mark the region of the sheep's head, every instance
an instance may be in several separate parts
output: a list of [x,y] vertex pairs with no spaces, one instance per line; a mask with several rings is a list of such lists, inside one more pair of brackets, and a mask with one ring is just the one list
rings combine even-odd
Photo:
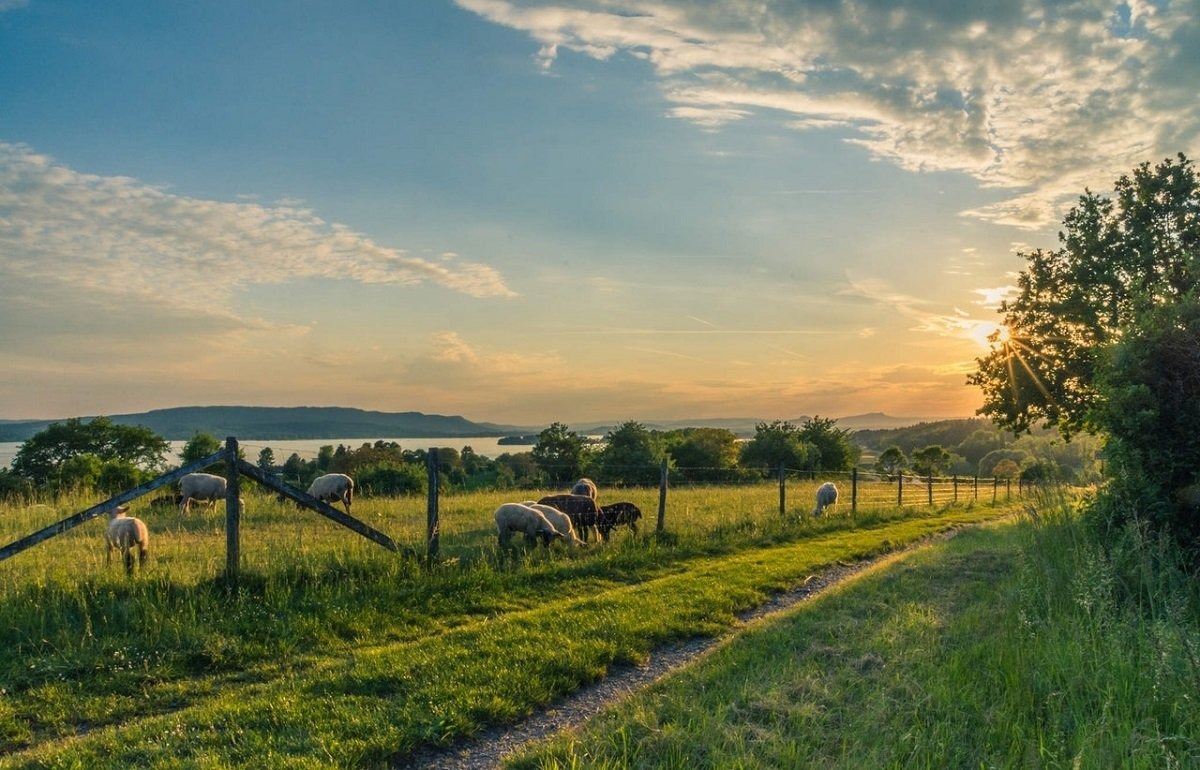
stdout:
[[130,507],[129,503],[124,503],[108,511],[109,518],[112,519],[123,517],[126,515]]

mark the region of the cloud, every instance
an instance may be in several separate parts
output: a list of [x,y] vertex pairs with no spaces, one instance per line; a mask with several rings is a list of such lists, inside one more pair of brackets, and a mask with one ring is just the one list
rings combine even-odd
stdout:
[[914,171],[957,171],[971,175],[984,186],[1010,191],[1012,197],[964,212],[965,216],[1027,229],[1051,226],[1086,187],[1102,189],[1135,165],[1192,149],[1200,128],[1200,105],[1194,97],[1200,39],[1200,2],[1193,0],[1058,3],[1035,0],[985,4],[838,0],[830,2],[718,2],[611,0],[457,0],[459,5],[495,23],[527,33],[539,44],[539,64],[549,68],[566,50],[604,61],[623,53],[650,63],[671,106],[666,114],[711,130],[756,113],[777,113],[795,130],[838,127],[872,156]]
[[402,286],[431,284],[476,297],[513,295],[494,268],[446,255],[434,262],[379,244],[341,224],[327,222],[294,202],[265,205],[243,201],[233,203],[185,197],[126,177],[104,177],[77,172],[23,146],[0,143],[0,288],[0,300],[62,304],[66,298],[102,300],[112,314],[130,303],[202,316],[223,315],[235,317],[234,298],[238,291],[255,284],[280,284],[303,279],[322,279]]

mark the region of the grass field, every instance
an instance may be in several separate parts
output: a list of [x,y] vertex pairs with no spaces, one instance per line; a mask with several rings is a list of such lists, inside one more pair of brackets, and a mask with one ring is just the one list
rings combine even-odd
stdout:
[[[656,536],[619,530],[610,544],[577,550],[497,552],[491,512],[500,502],[525,497],[509,492],[443,497],[441,561],[433,566],[391,553],[309,512],[280,504],[248,487],[242,542],[243,569],[236,587],[223,579],[224,541],[221,515],[197,512],[187,516],[135,507],[152,529],[154,555],[148,570],[129,579],[116,564],[105,565],[100,521],[91,522],[0,564],[0,638],[7,653],[0,667],[0,767],[385,767],[421,746],[449,744],[490,724],[509,722],[669,640],[720,633],[735,624],[735,613],[801,581],[824,564],[879,553],[946,528],[1002,516],[1014,506],[974,504],[891,512],[876,509],[814,522],[792,512],[781,518],[775,484],[671,490],[664,533]],[[354,514],[407,546],[423,546],[426,501],[414,498],[356,500]],[[67,499],[48,505],[0,510],[0,528],[6,543],[94,503]],[[630,490],[622,495],[647,511],[651,533],[658,492]],[[808,502],[811,495],[796,490],[789,499]]]

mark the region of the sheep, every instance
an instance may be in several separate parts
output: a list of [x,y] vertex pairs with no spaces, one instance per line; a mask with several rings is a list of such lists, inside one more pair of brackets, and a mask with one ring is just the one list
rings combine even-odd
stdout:
[[180,481],[180,514],[189,512],[192,500],[207,500],[211,509],[218,500],[226,496],[226,478],[206,473],[191,473],[182,477]]
[[347,475],[338,473],[329,473],[316,478],[307,490],[308,494],[323,501],[341,501],[345,507],[347,514],[349,514],[354,490],[354,483],[352,478]]
[[586,546],[586,543],[577,536],[570,518],[567,514],[549,505],[545,505],[531,501],[525,501],[521,503],[542,513],[555,529],[562,534],[565,540],[574,547]]
[[523,533],[527,541],[534,541],[540,537],[543,545],[548,548],[551,541],[564,537],[546,518],[540,511],[519,503],[506,503],[499,506],[494,513],[498,534],[500,547],[504,548],[508,546],[512,533],[519,531]]
[[838,498],[838,490],[834,483],[830,482],[825,482],[816,490],[816,506],[811,514],[814,516],[820,516],[827,507],[836,503]]
[[112,551],[117,548],[121,551],[127,574],[132,575],[134,568],[134,558],[132,550],[136,545],[138,556],[138,566],[143,568],[149,549],[149,536],[147,527],[143,521],[135,517],[130,517],[126,515],[130,505],[124,504],[109,512],[110,519],[105,532],[106,556],[106,564],[111,564]]
[[551,506],[568,515],[579,536],[586,542],[588,538],[589,529],[597,525],[600,508],[594,499],[585,495],[557,494],[546,496],[538,500],[539,504]]
[[602,538],[607,541],[611,532],[615,527],[623,524],[629,526],[633,533],[637,534],[637,522],[642,516],[641,510],[634,504],[630,502],[618,502],[601,506],[601,511],[597,518],[597,528]]
[[577,495],[584,495],[593,499],[597,499],[598,492],[596,484],[591,480],[587,478],[581,478],[571,487],[570,494]]

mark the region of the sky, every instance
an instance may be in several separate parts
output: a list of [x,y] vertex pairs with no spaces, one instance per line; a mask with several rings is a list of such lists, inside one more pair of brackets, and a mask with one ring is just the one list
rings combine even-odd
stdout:
[[1200,115],[1200,1],[1040,2],[1029,0],[501,0],[180,2],[0,0],[0,420],[107,415],[186,405],[340,406],[451,415],[514,425],[734,417],[770,420],[868,413],[935,419],[973,416],[983,398],[967,381],[1031,248],[1057,248],[1061,219],[1085,190],[1103,192],[1139,164],[1196,152]]

